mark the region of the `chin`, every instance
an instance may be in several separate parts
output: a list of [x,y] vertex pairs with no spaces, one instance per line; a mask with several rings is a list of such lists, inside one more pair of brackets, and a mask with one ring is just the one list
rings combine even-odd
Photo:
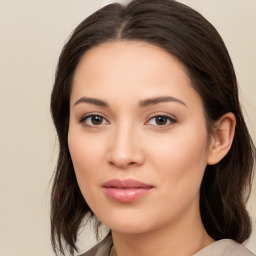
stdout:
[[142,212],[139,213],[135,211],[131,213],[130,211],[126,212],[122,211],[121,213],[120,210],[118,214],[117,212],[107,215],[105,213],[102,219],[99,218],[101,222],[113,231],[120,233],[127,234],[140,234],[150,232],[154,230],[159,228],[164,225],[159,218],[154,218],[154,214],[150,214]]
[[148,226],[145,226],[144,223],[135,223],[137,222],[130,223],[126,221],[126,223],[122,223],[118,222],[113,223],[113,225],[111,225],[111,222],[109,226],[108,226],[112,231],[125,234],[139,234],[146,233],[153,230]]

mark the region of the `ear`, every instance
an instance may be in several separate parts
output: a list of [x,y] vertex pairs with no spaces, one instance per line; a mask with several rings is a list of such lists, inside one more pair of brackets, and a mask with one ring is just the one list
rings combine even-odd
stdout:
[[232,113],[230,112],[225,114],[216,122],[212,132],[211,137],[210,145],[208,155],[207,162],[210,166],[216,164],[223,159],[230,149],[232,144],[235,132],[236,120],[236,116]]

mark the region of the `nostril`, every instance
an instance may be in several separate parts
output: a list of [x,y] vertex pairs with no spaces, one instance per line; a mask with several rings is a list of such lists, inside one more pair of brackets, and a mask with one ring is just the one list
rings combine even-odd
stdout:
[[130,162],[126,164],[124,163],[119,163],[121,162],[118,163],[114,161],[110,161],[109,164],[112,166],[117,166],[121,168],[125,168],[129,166],[133,166],[137,164],[136,162]]
[[133,167],[142,165],[144,162],[144,157],[141,150],[129,149],[128,151],[128,148],[122,148],[116,147],[116,148],[109,150],[106,161],[112,166],[115,166],[124,169],[127,167]]

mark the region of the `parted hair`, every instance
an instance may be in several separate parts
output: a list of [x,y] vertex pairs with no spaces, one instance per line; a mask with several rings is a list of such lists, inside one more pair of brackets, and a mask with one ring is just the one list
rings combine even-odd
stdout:
[[244,120],[239,101],[237,80],[229,54],[222,39],[214,27],[199,13],[187,6],[172,0],[134,0],[126,5],[116,4],[107,5],[86,18],[74,31],[65,45],[59,58],[51,100],[51,113],[58,137],[59,147],[59,157],[53,179],[51,198],[51,240],[55,253],[64,254],[67,249],[70,253],[77,249],[76,244],[78,232],[84,221],[94,217],[93,213],[87,204],[79,189],[69,151],[67,139],[69,124],[70,95],[74,73],[81,58],[89,49],[106,42],[122,40],[135,41],[143,41],[160,47],[178,58],[185,68],[194,88],[200,96],[203,102],[207,127],[210,134],[212,126],[224,113],[231,112],[236,115],[236,126],[234,139],[230,151],[219,163],[207,166],[201,185],[200,198],[200,210],[203,223],[209,235],[216,240],[227,238],[233,239],[240,243],[248,239],[251,232],[251,223],[245,204],[250,193],[255,155],[255,147],[251,138]]

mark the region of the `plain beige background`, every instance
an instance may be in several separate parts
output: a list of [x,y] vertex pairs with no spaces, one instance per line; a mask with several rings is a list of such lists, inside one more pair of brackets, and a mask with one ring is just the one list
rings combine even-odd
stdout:
[[[49,110],[49,102],[56,64],[61,48],[73,29],[87,16],[108,1],[96,0],[0,0],[0,84],[1,88],[0,103],[0,152],[1,158],[0,181],[0,254],[16,256],[40,256],[53,255],[50,242],[49,205],[50,179],[55,165],[56,157],[55,131],[52,125]],[[222,36],[230,52],[236,71],[241,90],[241,99],[245,108],[247,121],[255,143],[256,117],[256,17],[256,0],[183,0],[190,6],[196,9],[212,22]],[[247,206],[252,216],[254,229],[252,237],[246,245],[256,253],[256,190],[254,185],[253,193]],[[88,247],[94,243],[93,234],[91,234],[89,240],[85,243],[81,235],[81,239],[84,248]]]

